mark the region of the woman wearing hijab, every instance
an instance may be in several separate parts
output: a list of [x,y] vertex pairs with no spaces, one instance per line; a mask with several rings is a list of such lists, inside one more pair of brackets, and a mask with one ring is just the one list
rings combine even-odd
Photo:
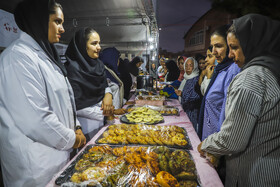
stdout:
[[61,6],[53,1],[43,0],[39,1],[35,0],[26,0],[19,3],[16,8],[14,14],[16,23],[22,31],[19,39],[15,41],[1,54],[0,61],[0,117],[1,121],[0,132],[0,154],[3,178],[5,186],[45,186],[52,178],[69,160],[69,156],[72,148],[78,148],[86,143],[85,138],[80,129],[74,130],[76,122],[75,117],[75,105],[72,89],[66,77],[66,71],[61,64],[53,43],[59,42],[59,38],[64,31],[62,24],[64,20]]
[[178,79],[180,74],[180,71],[175,61],[173,60],[168,60],[166,63],[167,74],[165,76],[165,82],[172,82]]
[[182,88],[183,87],[182,91],[178,90],[177,92],[176,90],[177,95],[181,96],[181,103],[184,110],[188,115],[189,118],[193,125],[195,130],[197,130],[197,126],[196,128],[198,118],[201,99],[201,96],[198,83],[199,75],[198,63],[197,62],[194,58],[190,57],[188,58],[187,58],[184,64],[184,71],[185,69],[184,79],[181,83],[180,88],[182,84]]
[[115,47],[111,47],[104,49],[100,54],[100,55],[99,59],[104,63],[108,84],[110,86],[113,96],[113,104],[115,109],[118,109],[122,107],[123,106],[124,88],[123,83],[119,77],[120,75],[118,68],[120,53]]
[[104,65],[101,60],[98,59],[100,50],[101,50],[100,43],[100,38],[97,32],[91,28],[83,28],[76,32],[69,44],[65,54],[67,62],[65,64],[67,71],[67,75],[73,89],[74,93],[78,119],[81,122],[82,130],[87,138],[87,139],[91,139],[98,131],[100,127],[104,125],[104,116],[108,116],[112,114],[113,109],[112,100],[112,96],[110,88],[108,86]]
[[[120,54],[120,52],[114,47],[110,47],[102,50],[99,56],[99,59],[103,62],[106,67],[110,69],[118,76],[120,76],[119,70],[118,69],[118,65]],[[112,81],[118,84],[119,83],[116,79],[111,73],[106,70],[105,69],[107,77],[108,78]]]
[[225,109],[227,90],[228,87],[233,78],[238,74],[240,70],[233,60],[227,57],[228,53],[228,48],[226,38],[226,33],[228,28],[229,27],[225,25],[220,27],[212,33],[210,40],[213,47],[212,51],[215,56],[217,60],[218,64],[215,68],[210,69],[213,73],[211,80],[208,86],[202,101],[199,118],[198,133],[199,137],[203,140],[210,135],[214,133],[219,131],[222,124],[225,118]]
[[120,78],[124,85],[124,96],[125,100],[129,100],[130,92],[132,85],[132,78],[129,72],[129,70],[128,66],[129,60],[127,59],[122,60],[120,57],[119,63],[118,70],[120,73]]
[[226,117],[222,125],[220,132],[211,135],[203,141],[198,148],[202,155],[206,152],[219,156],[226,155],[226,181],[225,186],[244,186],[253,187],[272,186],[279,186],[280,178],[279,166],[280,164],[280,124],[280,75],[279,71],[280,67],[280,36],[279,32],[280,28],[280,22],[272,20],[267,17],[256,14],[249,14],[234,20],[232,27],[228,30],[227,40],[230,48],[229,57],[234,59],[242,71],[235,77],[229,87],[226,108]]
[[157,77],[157,72],[156,65],[157,64],[153,63],[151,65],[151,70],[150,74],[154,79],[155,81]]
[[137,77],[139,74],[139,68],[143,63],[144,62],[143,58],[142,58],[138,56],[134,57],[132,61],[128,63],[128,69],[132,79],[132,83],[133,85],[131,86],[136,87],[136,81]]
[[167,98],[171,98],[178,99],[178,95],[176,94],[175,89],[177,89],[180,85],[180,81],[178,81],[179,75],[180,75],[180,71],[175,61],[173,60],[168,60],[165,64],[165,70],[166,74],[164,80],[165,78],[165,82],[172,82],[172,84],[165,86],[160,92],[161,95],[165,95]]

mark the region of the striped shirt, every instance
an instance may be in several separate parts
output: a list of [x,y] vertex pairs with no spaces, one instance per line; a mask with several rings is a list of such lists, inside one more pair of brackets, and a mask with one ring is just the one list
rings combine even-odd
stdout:
[[228,89],[226,105],[225,118],[220,132],[212,134],[204,140],[201,150],[217,155],[226,155],[226,186],[266,187],[267,186],[280,186],[280,88],[276,79],[270,71],[264,67],[258,66],[252,66],[239,73],[233,80]]

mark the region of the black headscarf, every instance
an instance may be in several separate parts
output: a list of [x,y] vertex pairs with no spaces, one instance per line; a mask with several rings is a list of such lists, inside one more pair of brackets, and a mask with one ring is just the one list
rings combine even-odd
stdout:
[[98,59],[93,59],[88,56],[86,49],[86,44],[85,27],[76,32],[75,35],[70,42],[67,49],[65,54],[67,61],[65,64],[67,71],[67,76],[70,82],[73,89],[76,103],[76,108],[79,110],[96,104],[102,100],[105,94],[105,88],[108,87],[104,65],[102,61]]
[[[104,64],[105,65],[109,68],[114,71],[115,75],[116,74],[119,78],[120,74],[118,70],[118,61],[120,56],[120,52],[114,47],[110,47],[105,49],[100,53],[99,58]],[[118,84],[119,84],[117,80],[113,77],[109,71],[105,70],[106,72],[107,78],[108,78],[112,81]]]
[[48,32],[50,8],[54,6],[55,0],[24,0],[19,3],[16,8],[14,14],[15,20],[18,26],[21,30],[25,32],[29,35],[36,41],[51,60],[61,69],[62,73],[66,76],[66,70],[63,64],[60,62],[60,58],[56,50],[55,46],[48,41]]
[[167,78],[166,82],[167,81],[174,81],[178,79],[180,74],[180,71],[175,61],[173,60],[168,60],[166,63],[166,67],[168,71]]
[[129,62],[128,67],[129,67],[129,71],[132,75],[137,76],[139,75],[139,68],[135,65],[139,62],[144,62],[143,58],[142,58],[138,56],[137,56],[133,58],[131,62]]
[[118,70],[120,73],[120,78],[122,81],[124,85],[124,97],[127,101],[129,99],[130,91],[132,84],[132,79],[129,73],[129,69],[128,66],[129,60],[127,59],[122,60],[120,57],[120,59],[118,69]]
[[233,20],[233,24],[236,32],[236,36],[239,40],[243,52],[245,57],[245,64],[242,68],[242,70],[254,65],[258,65],[263,66],[269,69],[274,75],[278,79],[278,83],[280,86],[280,22],[261,15],[255,14],[249,14],[244,16],[237,19]]

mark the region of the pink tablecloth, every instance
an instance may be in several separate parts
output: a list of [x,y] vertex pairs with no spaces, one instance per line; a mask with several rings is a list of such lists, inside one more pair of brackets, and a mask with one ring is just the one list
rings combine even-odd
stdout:
[[[182,109],[178,100],[169,100],[167,104],[170,106],[175,106],[179,108],[180,112],[180,116],[165,116],[164,118],[165,122],[158,125],[176,125],[185,128],[188,134],[190,140],[194,150],[190,150],[190,154],[191,153],[195,163],[196,164],[197,172],[200,178],[201,186],[206,187],[222,187],[223,185],[216,171],[208,162],[205,158],[201,157],[197,150],[197,146],[200,144],[200,140],[197,135],[194,129],[192,124],[189,119],[187,115]],[[77,157],[75,157],[59,172],[58,172],[48,184],[47,187],[53,187],[58,185],[55,185],[55,179],[60,175],[62,171],[68,167],[68,165]],[[104,126],[86,145],[95,144],[95,140],[107,129],[107,126]],[[118,118],[114,120],[116,124],[120,123]]]

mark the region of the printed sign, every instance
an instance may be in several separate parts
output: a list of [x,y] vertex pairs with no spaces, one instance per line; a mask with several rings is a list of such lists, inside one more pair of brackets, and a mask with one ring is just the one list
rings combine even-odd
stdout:
[[0,47],[8,47],[12,42],[18,38],[19,38],[21,30],[20,30],[15,22],[14,17],[14,15],[10,13],[0,9]]

